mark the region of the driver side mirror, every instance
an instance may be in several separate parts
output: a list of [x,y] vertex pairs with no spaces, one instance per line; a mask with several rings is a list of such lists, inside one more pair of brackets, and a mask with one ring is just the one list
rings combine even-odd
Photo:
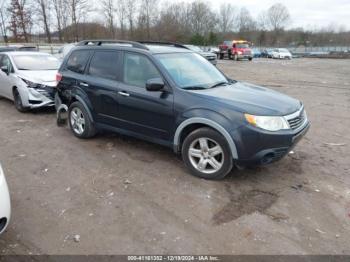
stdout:
[[7,66],[3,66],[0,68],[1,70],[2,71],[8,75],[9,75],[9,67]]
[[146,85],[146,90],[149,91],[161,91],[164,87],[164,81],[160,78],[155,78],[147,80]]

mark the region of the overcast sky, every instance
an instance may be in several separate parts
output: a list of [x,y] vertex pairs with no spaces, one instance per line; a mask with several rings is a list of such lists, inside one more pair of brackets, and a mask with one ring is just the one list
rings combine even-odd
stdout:
[[[276,0],[242,0],[238,1],[233,0],[229,1],[225,0],[208,0],[214,8],[218,8],[222,2],[229,2],[236,6],[242,7],[243,6],[247,7],[253,16],[255,17],[262,11],[267,9],[275,3],[279,2],[285,5],[289,9],[292,19],[291,27],[302,27],[310,29],[324,27],[326,27],[331,24],[338,26],[343,25],[346,29],[350,29],[350,0]],[[192,2],[192,0],[183,0],[186,1]]]

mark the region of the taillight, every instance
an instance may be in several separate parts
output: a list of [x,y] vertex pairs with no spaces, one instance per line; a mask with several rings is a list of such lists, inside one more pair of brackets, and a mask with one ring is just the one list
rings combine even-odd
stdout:
[[56,75],[56,84],[58,84],[62,79],[62,74],[58,73]]

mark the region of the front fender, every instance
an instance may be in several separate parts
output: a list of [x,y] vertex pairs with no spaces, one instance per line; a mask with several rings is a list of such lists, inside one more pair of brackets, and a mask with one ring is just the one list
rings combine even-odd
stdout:
[[180,144],[180,140],[182,131],[188,126],[194,124],[203,124],[208,126],[212,128],[221,134],[227,141],[229,145],[233,159],[238,159],[238,154],[236,146],[234,141],[229,133],[230,130],[232,130],[229,120],[225,117],[219,114],[209,110],[206,110],[204,113],[202,109],[199,116],[198,110],[192,110],[184,113],[182,119],[186,119],[180,123],[176,129],[174,136],[174,151],[178,151]]

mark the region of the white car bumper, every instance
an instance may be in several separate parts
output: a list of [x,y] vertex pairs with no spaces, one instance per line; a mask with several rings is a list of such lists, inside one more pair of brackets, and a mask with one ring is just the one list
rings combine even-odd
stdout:
[[11,211],[10,198],[7,183],[0,164],[0,234],[5,230],[8,224],[10,219]]

